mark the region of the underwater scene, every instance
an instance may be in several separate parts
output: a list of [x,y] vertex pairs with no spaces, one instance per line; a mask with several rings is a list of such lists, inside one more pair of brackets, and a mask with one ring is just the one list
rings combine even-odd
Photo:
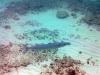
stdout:
[[100,75],[100,0],[0,0],[0,75]]

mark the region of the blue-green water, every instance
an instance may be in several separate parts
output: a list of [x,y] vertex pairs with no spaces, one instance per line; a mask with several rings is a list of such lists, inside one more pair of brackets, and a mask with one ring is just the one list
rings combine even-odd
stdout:
[[[51,60],[57,56],[57,57],[70,56],[75,59],[81,60],[82,62],[86,64],[87,60],[87,59],[92,57],[91,61],[95,62],[95,66],[100,65],[100,34],[100,6],[100,1],[98,0],[45,0],[47,1],[41,0],[7,0],[1,0],[0,3],[0,52],[0,57],[1,55],[0,62],[1,67],[5,64],[12,65],[16,66],[16,65],[20,66],[25,63],[29,65],[38,59],[43,61],[50,60]],[[25,69],[25,74],[18,74],[21,75],[30,75],[32,74],[28,74],[26,70]],[[63,42],[67,42],[71,44],[68,45],[63,45]],[[45,52],[46,55],[45,59],[41,52]],[[36,58],[38,57],[37,55],[39,55],[42,59]],[[93,65],[91,62],[88,66]],[[37,52],[35,56],[34,52]],[[82,54],[78,53],[82,52]],[[31,73],[35,75],[37,74]],[[32,66],[33,65],[29,66],[32,67]],[[11,74],[12,75],[15,73]],[[95,74],[90,74],[93,75]]]

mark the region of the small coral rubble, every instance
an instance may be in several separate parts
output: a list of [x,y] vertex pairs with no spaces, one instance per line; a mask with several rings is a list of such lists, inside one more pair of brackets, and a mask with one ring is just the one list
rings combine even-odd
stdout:
[[66,57],[66,56],[62,59],[55,59],[53,63],[51,63],[49,67],[48,66],[48,70],[47,68],[45,72],[41,72],[41,75],[88,75],[78,67],[80,66],[78,65],[81,65],[81,62],[79,60],[75,60],[69,57]]
[[40,23],[35,20],[29,20],[25,22],[24,25],[28,25],[29,27],[29,25],[34,27],[38,27],[42,24]]
[[50,30],[46,28],[40,28],[42,29],[32,31],[31,33],[34,37],[35,38],[40,40],[43,39],[49,39],[49,40],[53,39],[53,40],[58,38],[59,37],[59,33],[58,30]]
[[59,31],[57,30],[50,30],[46,28],[41,28],[39,29],[34,30],[30,31],[29,31],[19,34],[15,34],[15,37],[20,40],[28,39],[27,40],[29,39],[30,40],[34,38],[34,39],[39,40],[47,40],[45,39],[54,40],[60,38],[59,33]]

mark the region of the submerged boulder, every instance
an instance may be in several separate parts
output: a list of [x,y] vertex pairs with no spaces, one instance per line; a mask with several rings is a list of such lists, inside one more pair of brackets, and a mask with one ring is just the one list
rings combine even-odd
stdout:
[[69,17],[69,15],[67,11],[63,10],[59,10],[58,12],[57,10],[56,16],[57,18],[62,19]]

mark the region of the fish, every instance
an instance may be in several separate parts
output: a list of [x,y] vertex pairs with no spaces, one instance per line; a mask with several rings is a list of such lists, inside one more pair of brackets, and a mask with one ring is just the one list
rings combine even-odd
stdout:
[[66,42],[62,41],[63,42],[56,42],[45,44],[37,44],[33,46],[27,48],[30,49],[36,50],[45,49],[54,49],[63,47],[67,45],[71,45],[71,43],[70,42]]

